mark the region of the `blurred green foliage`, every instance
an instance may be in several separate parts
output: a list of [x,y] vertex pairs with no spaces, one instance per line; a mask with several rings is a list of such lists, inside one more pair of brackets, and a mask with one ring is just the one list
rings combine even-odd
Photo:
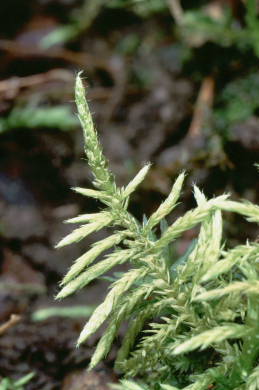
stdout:
[[[256,0],[248,0],[242,3],[243,11],[241,20],[236,16],[227,1],[223,5],[217,2],[197,3],[196,7],[190,6],[183,2],[184,8],[179,1],[176,2],[181,9],[180,16],[175,15],[173,4],[175,0],[112,0],[108,2],[103,0],[84,1],[82,7],[73,11],[70,23],[59,28],[45,37],[42,43],[44,47],[49,47],[59,42],[65,42],[76,37],[88,29],[104,9],[113,8],[129,11],[144,19],[151,18],[156,15],[172,15],[176,21],[174,26],[172,17],[172,26],[177,37],[178,43],[183,49],[185,56],[182,60],[191,70],[189,76],[199,81],[204,77],[204,73],[209,73],[220,79],[225,77],[223,72],[228,72],[228,76],[233,75],[218,93],[215,99],[215,108],[212,122],[214,129],[227,134],[229,127],[235,123],[246,119],[255,112],[258,107],[259,96],[258,92],[259,74],[255,69],[255,65],[259,52],[259,23]],[[123,56],[133,56],[138,52],[147,50],[146,43],[138,34],[130,30],[122,35],[115,48],[116,52]],[[137,84],[144,88],[148,85],[150,76],[146,68],[141,69],[141,64],[134,63],[132,65],[132,71]],[[244,53],[251,53],[249,61],[247,61],[246,74],[242,71],[242,64],[237,65],[237,52],[240,60]],[[206,51],[206,44],[215,44],[218,48],[213,57]],[[240,66],[240,77],[237,70],[233,72],[233,66]],[[220,50],[229,48],[229,52],[220,52]],[[64,128],[71,121],[65,121]],[[158,39],[158,35],[148,39]],[[63,128],[62,121],[59,126]],[[50,117],[55,117],[53,112]]]
[[221,107],[215,110],[215,123],[218,129],[222,131],[235,124],[246,120],[253,115],[256,114],[256,111],[259,107],[259,73],[251,73],[245,77],[235,80],[227,84],[220,95],[219,102]]
[[61,307],[50,307],[42,309],[35,311],[32,315],[32,320],[37,321],[43,321],[49,318],[57,316],[57,317],[72,318],[80,318],[84,317],[88,318],[93,312],[95,308],[95,306],[91,306],[87,305],[89,306],[83,306]]
[[100,12],[104,7],[113,8],[129,9],[141,17],[147,18],[153,14],[168,10],[167,4],[166,0],[111,0],[109,3],[105,0],[96,0],[94,1],[85,1],[80,9],[75,10],[71,15],[70,24],[62,26],[58,28],[43,38],[41,43],[44,48],[48,48],[59,43],[69,41],[88,29],[94,21]]
[[68,106],[62,105],[54,107],[35,107],[31,105],[22,108],[16,107],[12,110],[6,118],[0,118],[0,133],[2,133],[15,128],[34,128],[45,127],[56,128],[64,131],[74,129],[78,122],[77,119],[73,114],[71,110]]
[[11,379],[7,378],[2,379],[0,383],[0,390],[24,390],[26,389],[25,385],[28,384],[35,375],[34,373],[30,373],[16,381]]
[[78,9],[73,12],[71,16],[71,20],[70,24],[60,27],[55,30],[49,34],[45,37],[43,39],[41,43],[44,48],[50,47],[61,42],[65,42],[76,37],[79,34],[89,28],[101,9],[105,2],[105,0],[97,0],[93,1],[85,1],[81,9]]
[[199,45],[208,41],[214,42],[221,46],[237,45],[238,48],[242,50],[253,49],[256,56],[259,56],[259,22],[257,14],[256,0],[248,0],[245,4],[246,9],[245,10],[244,24],[240,23],[235,17],[228,6],[226,5],[222,14],[218,17],[213,17],[207,12],[205,8],[198,8],[184,13],[179,30],[182,38],[192,45]]

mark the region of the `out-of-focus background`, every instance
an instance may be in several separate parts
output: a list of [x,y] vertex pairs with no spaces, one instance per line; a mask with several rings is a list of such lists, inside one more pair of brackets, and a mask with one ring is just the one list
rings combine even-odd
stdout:
[[[114,351],[96,373],[86,375],[85,370],[99,335],[94,336],[85,347],[75,350],[75,343],[80,330],[91,309],[106,294],[106,281],[95,282],[86,291],[60,303],[53,300],[59,282],[72,261],[86,250],[93,241],[104,236],[105,232],[94,235],[79,244],[60,250],[53,249],[58,240],[71,230],[71,226],[65,225],[61,221],[83,212],[94,212],[97,208],[96,202],[72,193],[70,186],[91,186],[91,176],[84,158],[82,133],[76,116],[73,93],[75,74],[83,69],[92,112],[107,156],[120,185],[126,184],[144,162],[150,161],[154,164],[151,173],[133,198],[130,208],[133,214],[140,218],[151,213],[168,193],[177,174],[183,170],[188,172],[182,203],[171,220],[194,205],[191,186],[194,182],[210,197],[224,192],[232,192],[232,198],[244,198],[254,202],[258,201],[258,173],[255,164],[259,159],[259,8],[256,0],[185,0],[9,0],[0,2],[0,321],[0,376],[15,379],[34,371],[35,376],[25,388],[30,390],[51,389],[73,390],[88,389],[105,390],[107,382],[117,379],[112,370]],[[256,227],[236,216],[226,215],[225,234],[233,244],[257,237]],[[190,231],[174,247],[175,254],[183,254],[195,235],[195,231]],[[48,314],[37,310],[54,308],[54,317]],[[81,313],[58,312],[60,308],[67,310],[73,308]],[[11,314],[21,316],[10,321]]]

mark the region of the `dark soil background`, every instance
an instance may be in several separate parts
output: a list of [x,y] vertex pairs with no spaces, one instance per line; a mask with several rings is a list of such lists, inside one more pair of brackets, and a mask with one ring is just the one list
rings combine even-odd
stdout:
[[[258,58],[250,47],[241,50],[234,42],[224,46],[205,37],[196,44],[182,37],[166,4],[162,8],[138,10],[125,0],[125,6],[110,7],[104,2],[96,1],[95,17],[67,42],[61,41],[47,47],[43,39],[61,25],[68,26],[72,18],[82,17],[78,11],[94,0],[7,0],[0,3],[0,152],[0,325],[6,323],[13,313],[22,316],[18,322],[0,335],[0,377],[18,378],[32,371],[36,375],[26,387],[30,390],[75,389],[106,389],[108,381],[116,381],[117,377],[111,369],[116,348],[95,373],[84,372],[99,335],[94,336],[89,343],[80,349],[75,349],[76,339],[85,320],[55,317],[41,322],[34,322],[31,317],[36,310],[54,306],[92,305],[100,302],[106,291],[107,283],[103,281],[92,283],[86,291],[62,302],[53,302],[59,282],[73,260],[85,251],[93,241],[104,236],[105,232],[94,235],[79,244],[56,251],[53,246],[72,229],[61,222],[82,212],[94,212],[98,206],[93,200],[80,197],[69,189],[74,186],[90,186],[91,176],[84,158],[81,129],[74,114],[75,110],[73,93],[75,74],[83,69],[92,111],[107,156],[120,184],[126,184],[145,161],[154,163],[151,173],[132,200],[131,212],[140,218],[151,213],[170,190],[173,181],[182,170],[187,170],[188,175],[181,204],[172,219],[194,205],[191,185],[195,182],[209,197],[225,192],[231,192],[233,198],[245,198],[254,202],[258,201],[258,175],[254,163],[259,161],[259,99],[242,119],[229,120],[228,109],[233,97],[241,100],[234,113],[250,105],[254,87],[259,98],[257,84],[259,79]],[[231,215],[226,215],[226,233],[231,243],[244,242],[248,238],[255,239],[258,232],[253,225]],[[221,93],[230,85],[251,74],[255,79],[244,93],[242,86],[227,97]],[[238,1],[229,2],[234,22],[244,28],[244,2]],[[207,7],[225,12],[220,1],[183,1],[185,11],[195,7]],[[178,241],[175,250],[181,255],[196,233],[192,230]],[[53,108],[62,108],[54,114]]]

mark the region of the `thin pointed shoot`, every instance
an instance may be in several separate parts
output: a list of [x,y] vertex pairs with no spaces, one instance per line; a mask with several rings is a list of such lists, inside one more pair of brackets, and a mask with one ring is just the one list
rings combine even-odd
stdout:
[[143,167],[129,184],[128,184],[123,192],[123,196],[126,197],[127,197],[136,190],[136,189],[145,178],[151,166],[151,164],[148,164]]
[[179,199],[181,192],[185,176],[185,173],[181,173],[178,177],[174,184],[170,193],[166,200],[165,200],[153,214],[148,221],[147,226],[146,224],[146,229],[151,229],[156,225],[167,215],[176,207],[178,199]]

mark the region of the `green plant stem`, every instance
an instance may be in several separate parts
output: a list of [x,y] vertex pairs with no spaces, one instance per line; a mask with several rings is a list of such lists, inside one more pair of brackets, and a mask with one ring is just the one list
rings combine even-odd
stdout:
[[259,354],[259,339],[258,341],[259,333],[259,320],[258,322],[259,315],[259,311],[258,296],[252,296],[248,298],[248,307],[246,320],[246,324],[254,330],[243,338],[243,346],[241,354],[234,367],[230,379],[230,383],[233,383],[234,385],[238,385],[245,381],[248,376],[251,372],[253,368],[254,363],[257,358]]

